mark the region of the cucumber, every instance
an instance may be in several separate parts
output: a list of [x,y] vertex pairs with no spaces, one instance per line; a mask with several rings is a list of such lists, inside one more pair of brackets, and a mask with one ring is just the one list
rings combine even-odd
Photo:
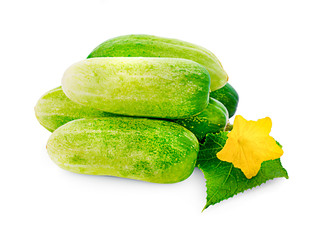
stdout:
[[85,118],[95,118],[112,116],[113,114],[94,109],[89,107],[78,104],[74,102],[67,98],[60,86],[44,94],[38,101],[35,107],[35,114],[40,124],[48,130],[52,132],[58,128],[66,123],[76,119]]
[[[84,118],[95,118],[117,116],[117,115],[105,112],[81,105],[70,100],[64,93],[61,87],[58,87],[44,94],[37,103],[35,109],[35,113],[38,120],[45,128],[52,132],[64,124],[73,120]],[[228,119],[228,113],[226,108],[221,103],[214,99],[210,98],[208,106],[198,115],[184,119],[176,120],[169,120],[175,122],[193,132],[199,140],[202,140],[207,133],[215,133],[225,129],[224,128]]]
[[227,109],[229,114],[229,118],[231,118],[235,113],[238,105],[239,99],[238,93],[236,91],[228,82],[223,88],[217,90],[210,93],[210,97],[214,98],[222,103]]
[[228,112],[224,105],[218,101],[210,97],[209,106],[205,109],[198,115],[188,118],[174,121],[183,126],[195,134],[198,139],[201,140],[205,137],[207,133],[216,133],[225,130],[228,120]]
[[109,39],[98,46],[89,54],[88,58],[101,57],[157,57],[182,58],[192,60],[204,66],[209,72],[211,79],[211,91],[218,89],[225,85],[228,80],[228,75],[224,70],[220,62],[214,54],[208,50],[200,46],[180,40],[160,37],[149,35],[127,35]]
[[72,121],[60,127],[52,133],[47,144],[47,150],[50,157],[58,166],[66,170],[77,173],[95,175],[107,175],[140,180],[157,183],[173,183],[182,181],[189,177],[194,169],[199,149],[199,144],[194,134],[180,125],[168,121],[139,118],[117,117],[106,117],[108,118],[88,119],[81,119]]
[[94,58],[81,61],[73,65],[65,71],[62,81],[62,88],[67,97],[80,104],[100,110],[116,114],[134,116],[173,119],[179,119],[189,117],[197,114],[207,107],[208,103],[210,82],[209,74],[203,66],[190,60],[171,58],[135,58],[114,57],[110,58]]

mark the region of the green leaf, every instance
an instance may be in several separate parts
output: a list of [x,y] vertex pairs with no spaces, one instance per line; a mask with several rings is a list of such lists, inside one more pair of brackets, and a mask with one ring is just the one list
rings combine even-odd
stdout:
[[283,168],[279,159],[266,161],[262,163],[261,168],[257,175],[251,179],[247,179],[241,170],[234,167],[232,163],[219,160],[215,155],[222,149],[226,142],[228,132],[221,132],[217,134],[207,134],[206,138],[204,143],[200,145],[200,150],[198,155],[197,166],[203,173],[206,179],[207,197],[207,201],[203,211],[210,206],[229,198],[248,189],[258,186],[267,181],[275,178],[284,177],[288,179],[287,171]]

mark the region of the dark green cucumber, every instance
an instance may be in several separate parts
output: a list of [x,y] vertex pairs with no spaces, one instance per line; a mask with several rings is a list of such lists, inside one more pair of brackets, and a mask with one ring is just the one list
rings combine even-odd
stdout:
[[148,35],[127,35],[125,36],[121,36],[107,40],[98,46],[89,54],[88,58],[101,57],[147,57],[180,58],[192,60],[204,66],[208,71],[211,77],[211,91],[218,89],[225,85],[228,80],[228,75],[224,70],[220,62],[214,54],[208,50],[200,46],[180,40]]
[[236,91],[228,82],[225,86],[217,90],[210,93],[210,97],[214,98],[222,103],[227,109],[229,114],[229,118],[231,118],[235,113],[238,105],[239,99],[238,93]]
[[201,65],[191,60],[172,58],[140,58],[118,57],[109,57],[105,58],[93,58],[84,60],[77,63],[68,68],[65,73],[62,80],[62,88],[67,97],[80,104],[111,113],[130,116],[151,117],[155,118],[176,119],[184,118],[196,115],[202,111],[207,107],[208,103],[210,83],[210,76],[206,69]]
[[51,158],[57,165],[66,170],[78,173],[96,175],[107,175],[134,179],[158,183],[172,183],[179,182],[189,177],[192,173],[194,169],[199,149],[198,141],[193,133],[178,124],[168,121],[141,118],[119,117],[108,117],[106,118],[74,120],[62,126],[53,132],[48,141],[47,148],[49,154]]
[[209,106],[205,109],[198,115],[188,118],[174,121],[183,126],[195,134],[198,139],[201,140],[204,138],[207,133],[216,133],[224,130],[228,121],[228,112],[224,105],[218,101],[210,97]]

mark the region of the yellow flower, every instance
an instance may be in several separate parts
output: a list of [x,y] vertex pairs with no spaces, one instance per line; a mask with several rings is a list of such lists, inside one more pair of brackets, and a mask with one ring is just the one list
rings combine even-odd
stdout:
[[217,156],[220,160],[232,163],[236,167],[241,169],[245,176],[249,179],[257,175],[263,161],[271,160],[279,158],[283,155],[283,150],[277,145],[275,140],[269,135],[272,125],[271,119],[268,117],[254,121],[248,121],[238,114],[235,118],[232,131],[228,133],[228,138],[224,147],[221,151],[217,153]]

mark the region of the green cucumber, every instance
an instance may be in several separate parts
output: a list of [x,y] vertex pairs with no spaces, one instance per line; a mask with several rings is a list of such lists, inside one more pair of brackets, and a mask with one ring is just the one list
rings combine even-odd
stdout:
[[135,58],[114,57],[110,58],[93,58],[84,60],[77,63],[68,68],[65,73],[62,80],[62,88],[67,97],[80,104],[111,113],[123,115],[172,119],[177,119],[189,117],[198,114],[206,108],[208,104],[210,81],[209,73],[203,66],[190,60],[171,58]]
[[160,37],[149,35],[127,35],[109,39],[98,46],[89,54],[88,58],[101,57],[155,57],[182,58],[192,60],[204,66],[209,72],[211,79],[211,91],[218,89],[225,85],[228,80],[228,75],[224,70],[220,62],[214,54],[208,50],[200,46],[180,40]]
[[52,132],[58,128],[66,123],[76,119],[85,118],[95,118],[112,116],[113,114],[94,109],[90,107],[84,106],[76,103],[67,98],[60,86],[44,94],[38,101],[35,107],[35,114],[40,124],[48,130]]
[[[44,94],[38,101],[35,107],[35,113],[38,120],[45,128],[52,132],[64,124],[73,120],[84,118],[95,118],[117,116],[117,115],[105,112],[81,105],[70,100],[64,93],[61,87],[58,87]],[[198,139],[202,140],[207,133],[215,133],[223,130],[227,122],[228,116],[227,110],[221,103],[214,99],[210,98],[208,106],[198,115],[184,119],[176,120],[171,120],[183,126],[195,134]]]
[[66,170],[77,173],[95,175],[107,175],[140,180],[157,183],[173,183],[182,181],[189,177],[192,173],[194,169],[199,149],[199,144],[194,134],[178,124],[168,121],[139,118],[117,117],[106,117],[108,118],[88,119],[81,119],[72,121],[60,127],[52,133],[47,144],[47,150],[50,157],[58,166]]
[[207,133],[216,133],[225,130],[228,120],[228,112],[224,105],[218,101],[210,97],[209,106],[205,109],[198,115],[188,118],[174,121],[183,126],[195,134],[198,139],[201,140],[204,138]]
[[227,109],[229,114],[229,118],[231,118],[235,113],[238,105],[239,99],[238,93],[236,91],[228,82],[223,88],[217,90],[210,93],[210,97],[214,98],[222,103]]

